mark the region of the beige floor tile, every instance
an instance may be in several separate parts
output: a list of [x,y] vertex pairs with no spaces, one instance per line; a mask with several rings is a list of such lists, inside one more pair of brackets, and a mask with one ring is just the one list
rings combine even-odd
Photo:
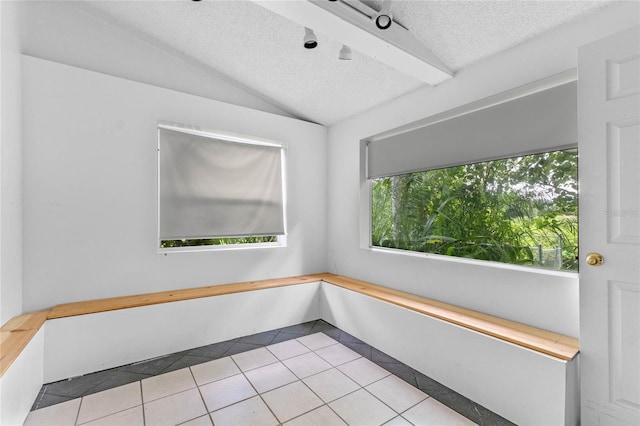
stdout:
[[249,371],[245,373],[246,377],[252,384],[259,394],[293,382],[299,379],[281,362],[276,363],[272,364]]
[[327,406],[324,405],[310,412],[296,418],[286,423],[285,426],[346,426],[346,423],[334,412]]
[[73,400],[68,401],[40,409],[30,412],[25,421],[24,426],[72,426],[76,424],[78,413],[80,407],[81,399],[78,398]]
[[203,397],[209,412],[211,412],[249,398],[256,395],[255,390],[243,375],[239,374],[234,376],[216,381],[200,387],[200,391]]
[[135,382],[93,394],[83,397],[78,416],[77,423],[81,424],[131,408],[142,404],[140,382]]
[[182,392],[149,402],[144,404],[145,426],[153,426],[176,425],[206,415],[207,411],[197,388],[193,388]]
[[233,359],[242,371],[247,371],[267,365],[278,361],[278,359],[270,352],[265,348],[257,349],[237,354],[232,356]]
[[142,394],[145,403],[197,387],[189,368],[185,368],[145,379],[142,380]]
[[300,343],[296,339],[286,341],[268,346],[267,345],[267,349],[275,355],[278,359],[282,360],[296,356],[306,353],[310,351],[310,349]]
[[280,422],[284,422],[314,409],[324,404],[304,383],[298,381],[293,383],[262,394],[262,397],[272,411],[273,411]]
[[312,350],[316,350],[328,346],[333,345],[338,343],[337,341],[329,337],[323,333],[319,332],[314,334],[309,335],[298,338],[296,340],[301,343],[305,346]]
[[344,397],[330,403],[329,406],[332,409],[351,426],[368,426],[381,425],[399,415],[365,390],[361,389]]
[[114,426],[118,425],[135,426],[144,426],[143,407],[141,405],[136,407],[126,410],[83,424],[83,426]]
[[283,342],[175,371],[31,412],[23,426],[90,425],[136,426],[149,425],[212,426],[237,425],[266,426],[286,423],[287,426],[315,425],[319,426],[372,425],[395,426],[428,425],[474,425],[474,423],[342,344],[322,333],[314,334]]
[[366,389],[379,399],[399,413],[401,413],[429,397],[425,393],[407,383],[396,376],[390,375],[366,387]]
[[196,382],[198,386],[235,375],[241,373],[241,371],[230,357],[223,358],[196,365],[190,367]]
[[333,367],[313,352],[308,353],[282,361],[298,378],[303,378],[329,369]]
[[412,423],[416,425],[435,425],[462,426],[475,425],[475,423],[432,398],[428,398],[412,408],[403,413],[403,416]]
[[356,390],[360,389],[360,386],[337,369],[333,368],[332,369],[324,371],[304,379],[303,380],[311,390],[326,402],[330,402]]
[[262,426],[274,426],[279,423],[272,413],[259,396],[254,397],[211,413],[215,426],[245,426],[249,425]]
[[361,355],[341,344],[338,344],[330,346],[315,351],[316,354],[334,366],[337,366],[356,359],[361,357]]
[[344,373],[361,386],[366,386],[391,374],[391,373],[365,358],[359,358],[355,360],[342,365],[337,368]]

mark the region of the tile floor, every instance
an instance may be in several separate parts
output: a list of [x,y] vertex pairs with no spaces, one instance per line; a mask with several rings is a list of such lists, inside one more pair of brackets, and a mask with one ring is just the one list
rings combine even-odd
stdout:
[[320,320],[216,344],[43,386],[24,425],[245,425],[249,426],[272,425],[505,425],[509,422],[372,347]]

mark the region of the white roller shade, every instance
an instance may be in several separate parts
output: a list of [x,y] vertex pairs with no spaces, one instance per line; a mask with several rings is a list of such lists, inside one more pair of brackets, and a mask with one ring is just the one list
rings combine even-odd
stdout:
[[577,145],[577,86],[575,81],[532,94],[402,133],[372,141],[368,144],[367,165],[367,178],[374,178],[427,170],[540,152]]
[[244,143],[202,136],[159,127],[159,232],[161,240],[272,235],[281,235],[285,234],[283,199],[282,146]]

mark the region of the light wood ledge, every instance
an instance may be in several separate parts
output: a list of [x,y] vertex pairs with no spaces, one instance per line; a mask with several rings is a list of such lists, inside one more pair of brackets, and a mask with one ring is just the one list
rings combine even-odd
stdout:
[[41,311],[32,313],[24,314],[13,318],[0,328],[0,378],[9,368],[46,321],[47,317],[48,311]]
[[121,309],[136,307],[215,296],[294,285],[322,281],[322,275],[306,275],[294,277],[272,279],[202,287],[137,295],[94,300],[57,305],[50,310],[48,319],[60,318]]
[[534,327],[433,300],[347,277],[330,274],[323,274],[323,281],[396,305],[500,339],[521,346],[565,360],[572,360],[579,351],[579,343],[578,339],[573,338]]
[[574,338],[463,308],[352,278],[328,273],[254,281],[144,294],[70,303],[57,305],[50,310],[25,314],[12,319],[0,329],[0,378],[47,320],[171,302],[245,292],[322,281],[447,322],[542,353],[564,360],[572,360],[579,351],[579,341]]

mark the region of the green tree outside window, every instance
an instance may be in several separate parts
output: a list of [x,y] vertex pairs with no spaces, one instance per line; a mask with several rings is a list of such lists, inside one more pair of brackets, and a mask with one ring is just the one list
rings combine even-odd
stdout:
[[576,259],[578,247],[578,204],[577,149],[556,151],[374,179],[372,183],[372,246],[391,248],[562,270],[576,271],[579,267]]

